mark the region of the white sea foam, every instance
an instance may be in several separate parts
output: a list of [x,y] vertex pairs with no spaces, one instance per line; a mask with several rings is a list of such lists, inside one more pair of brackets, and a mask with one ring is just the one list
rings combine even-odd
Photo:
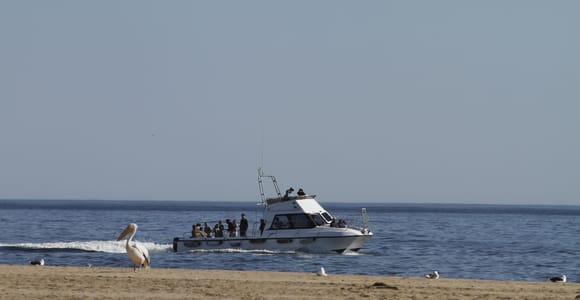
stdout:
[[[93,241],[83,241],[61,242],[31,243],[18,243],[10,244],[0,243],[0,247],[9,247],[29,249],[64,249],[88,251],[94,252],[115,253],[125,253],[125,241],[97,240]],[[159,244],[151,242],[138,242],[143,245],[151,252],[166,252],[172,248],[171,244]]]
[[286,253],[288,254],[293,253],[297,253],[294,251],[290,251],[268,250],[264,249],[258,250],[250,250],[231,248],[226,248],[222,249],[200,249],[190,250],[189,252],[195,253],[199,253],[203,252],[208,253],[246,253],[267,254],[282,254]]
[[354,251],[346,251],[342,253],[343,255],[352,256],[358,256],[365,255],[357,251],[356,252]]

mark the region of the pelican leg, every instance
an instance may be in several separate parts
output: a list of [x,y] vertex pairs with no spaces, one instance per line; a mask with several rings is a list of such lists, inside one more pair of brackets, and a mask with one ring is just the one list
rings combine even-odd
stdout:
[[133,267],[133,272],[140,272],[142,268],[143,265],[141,264],[134,264]]

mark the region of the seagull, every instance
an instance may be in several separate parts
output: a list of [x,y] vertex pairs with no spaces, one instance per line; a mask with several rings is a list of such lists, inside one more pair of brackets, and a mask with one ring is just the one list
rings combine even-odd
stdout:
[[126,228],[119,236],[116,241],[123,239],[127,234],[131,233],[130,237],[127,240],[125,245],[128,257],[130,258],[134,265],[133,267],[133,271],[136,272],[136,268],[138,265],[140,270],[141,267],[150,268],[150,257],[147,248],[140,244],[135,241],[132,245],[132,240],[136,232],[138,227],[136,223],[130,223]]
[[324,267],[320,267],[319,271],[317,273],[318,276],[327,276],[327,272],[326,274]]
[[553,282],[560,282],[564,283],[568,280],[567,279],[566,275],[560,275],[562,276],[558,276],[550,278],[549,280]]
[[437,279],[439,278],[439,274],[438,271],[432,271],[434,272],[425,275],[425,278],[430,279]]
[[34,260],[30,261],[30,265],[36,265],[43,266],[44,264],[44,259],[39,259],[41,260]]

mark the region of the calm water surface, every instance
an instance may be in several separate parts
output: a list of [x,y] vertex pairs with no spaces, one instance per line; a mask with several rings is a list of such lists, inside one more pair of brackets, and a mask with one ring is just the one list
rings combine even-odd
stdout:
[[0,222],[2,229],[0,240],[0,264],[27,264],[31,259],[44,258],[49,265],[130,267],[122,242],[113,241],[129,222],[140,225],[135,239],[147,246],[151,254],[153,267],[201,269],[259,270],[314,272],[322,265],[331,274],[351,274],[419,276],[437,269],[443,277],[456,278],[544,281],[550,276],[566,274],[571,282],[580,282],[580,206],[520,206],[413,204],[341,204],[320,202],[336,217],[354,221],[360,216],[360,207],[366,207],[374,236],[359,253],[341,254],[284,253],[269,251],[237,251],[173,253],[171,249],[172,238],[190,231],[192,223],[215,222],[220,219],[237,218],[244,211],[252,222],[260,219],[256,203],[222,202],[142,201],[112,201],[0,200]]

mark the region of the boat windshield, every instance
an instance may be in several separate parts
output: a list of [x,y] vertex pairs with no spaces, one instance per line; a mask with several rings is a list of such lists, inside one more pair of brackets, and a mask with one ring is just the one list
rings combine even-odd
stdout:
[[320,214],[312,214],[311,216],[314,222],[317,226],[321,226],[327,224],[327,223],[324,219]]

